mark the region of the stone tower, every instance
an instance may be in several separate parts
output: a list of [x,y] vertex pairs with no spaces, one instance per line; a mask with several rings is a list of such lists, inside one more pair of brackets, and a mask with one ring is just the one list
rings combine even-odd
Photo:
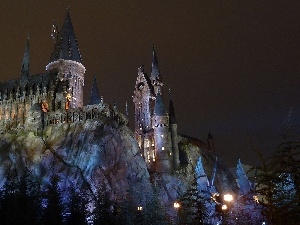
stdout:
[[177,127],[177,123],[173,101],[171,94],[171,90],[170,92],[170,96],[169,111],[169,119],[170,133],[172,146],[173,158],[173,166],[175,170],[178,169],[179,169],[180,165],[179,155],[178,138]]
[[57,74],[58,82],[62,84],[57,84],[62,88],[57,88],[55,91],[55,103],[54,110],[61,109],[78,108],[83,106],[83,92],[85,68],[82,63],[81,57],[74,31],[69,11],[68,9],[66,17],[60,32],[53,36],[55,41],[54,45],[54,49],[51,55],[49,64],[45,67],[49,74]]
[[173,168],[178,169],[180,165],[179,160],[178,140],[177,131],[177,124],[174,111],[173,102],[172,105],[172,120],[169,121],[169,117],[165,109],[163,98],[163,84],[155,48],[153,45],[152,59],[151,76],[149,77],[144,71],[143,67],[139,68],[133,97],[133,101],[135,106],[135,135],[141,150],[141,154],[144,158],[147,164],[150,173],[167,173],[172,172]]
[[152,121],[154,133],[155,148],[156,164],[156,172],[159,173],[168,173],[172,172],[173,161],[172,150],[172,146],[170,145],[169,130],[169,117],[166,111],[164,106],[162,94],[159,91],[156,97],[154,112],[152,117]]

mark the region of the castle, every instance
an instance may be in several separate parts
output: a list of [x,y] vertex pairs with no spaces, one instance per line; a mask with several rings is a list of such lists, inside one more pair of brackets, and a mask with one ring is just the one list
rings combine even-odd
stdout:
[[[83,106],[83,92],[85,69],[81,57],[71,20],[69,9],[60,32],[54,25],[52,31],[52,36],[54,40],[54,48],[51,54],[49,63],[46,66],[46,72],[42,74],[30,75],[29,44],[29,37],[27,40],[21,70],[21,76],[19,79],[11,80],[0,83],[0,132],[3,133],[16,129],[26,129],[37,133],[43,133],[45,127],[54,125],[60,123],[71,123],[79,121],[85,121],[89,119],[102,119],[109,118],[114,120],[120,124],[128,124],[128,119],[121,113],[117,111],[115,106],[111,107],[108,103],[104,103],[103,99],[99,94],[95,78],[94,80],[88,105]],[[135,109],[135,136],[141,151],[141,156],[144,158],[150,173],[170,173],[180,167],[177,125],[172,99],[170,99],[169,115],[166,111],[163,100],[163,85],[155,49],[153,45],[153,54],[151,76],[149,77],[144,71],[143,67],[138,68],[138,74],[134,90],[133,100]]]

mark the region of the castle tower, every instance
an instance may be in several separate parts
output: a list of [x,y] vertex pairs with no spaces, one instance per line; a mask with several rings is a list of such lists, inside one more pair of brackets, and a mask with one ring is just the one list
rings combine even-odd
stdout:
[[136,139],[142,152],[141,153],[145,160],[149,164],[153,164],[153,160],[155,159],[154,145],[153,132],[151,121],[151,116],[153,108],[154,102],[154,97],[153,88],[150,80],[146,73],[144,73],[144,68],[142,66],[138,68],[138,74],[136,82],[134,91],[133,100],[135,108],[135,133]]
[[175,170],[178,169],[179,169],[180,165],[179,155],[178,140],[177,127],[177,123],[173,101],[171,94],[171,90],[170,92],[170,96],[169,111],[169,122],[171,138],[172,147],[173,161],[173,166]]
[[92,87],[90,95],[90,97],[88,105],[92,105],[99,104],[101,103],[101,99],[98,88],[96,78],[96,76],[94,76]]
[[167,114],[164,106],[162,94],[159,91],[156,97],[154,112],[152,118],[153,129],[154,133],[155,149],[155,159],[156,163],[155,168],[157,173],[168,173],[172,172],[173,159],[172,152],[171,154],[172,150],[170,147],[169,130],[169,118]]
[[64,104],[66,109],[71,108],[77,108],[83,106],[83,92],[85,68],[82,63],[80,52],[78,48],[77,42],[74,31],[69,11],[68,9],[64,23],[60,32],[53,36],[55,42],[53,51],[51,55],[49,64],[46,66],[46,70],[50,73],[56,73],[59,80],[58,82],[64,82],[62,90],[64,92],[56,92],[54,97],[55,99],[55,111],[60,105]]
[[212,151],[214,154],[215,152],[214,139],[210,131],[208,134],[207,140],[208,150]]

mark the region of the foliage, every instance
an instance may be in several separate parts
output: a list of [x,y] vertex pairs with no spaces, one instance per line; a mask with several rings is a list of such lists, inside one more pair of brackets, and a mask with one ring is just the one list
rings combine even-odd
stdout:
[[260,197],[259,203],[265,208],[264,212],[270,222],[277,225],[284,224],[289,220],[289,224],[296,224],[300,219],[300,167],[300,143],[296,141],[292,141],[285,139],[283,143],[279,145],[275,152],[268,158],[263,157],[259,151],[261,162],[261,166],[254,168],[257,170],[256,181],[256,191]]
[[178,213],[179,213],[179,218],[180,224],[195,224],[199,225],[204,224],[205,218],[206,220],[207,214],[205,204],[206,200],[197,189],[197,185],[196,180],[191,184],[190,190],[189,188],[181,197],[180,200],[180,204],[181,206]]

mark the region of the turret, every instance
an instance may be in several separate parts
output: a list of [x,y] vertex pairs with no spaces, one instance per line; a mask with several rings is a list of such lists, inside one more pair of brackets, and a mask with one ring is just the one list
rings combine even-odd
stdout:
[[[80,52],[78,48],[77,42],[73,28],[72,22],[70,16],[69,10],[68,9],[64,23],[60,32],[56,34],[54,47],[54,49],[51,55],[49,64],[46,66],[46,70],[51,74],[55,73],[60,81],[67,81],[68,85],[67,89],[68,97],[70,100],[69,108],[77,108],[83,106],[83,92],[84,80],[85,68],[82,63]],[[63,99],[56,99],[54,104],[58,104]]]
[[158,61],[154,44],[153,45],[152,60],[151,75],[150,80],[151,78],[151,82],[154,88],[154,94],[157,95],[159,93],[163,94],[162,93],[162,86],[163,88],[162,78],[160,74],[160,71]]
[[21,78],[23,79],[27,79],[30,74],[30,69],[29,65],[30,61],[29,42],[29,34],[26,41],[26,42],[24,54],[22,63],[21,72]]
[[207,140],[208,150],[212,151],[214,154],[215,150],[214,139],[210,131],[208,134]]
[[96,76],[94,76],[92,87],[90,95],[90,97],[88,105],[92,105],[99,104],[101,103],[101,99],[98,88],[97,83]]
[[163,99],[161,93],[158,93],[156,97],[155,104],[154,113],[152,117],[153,131],[154,131],[155,149],[156,171],[158,173],[168,173],[172,172],[173,162],[172,149],[169,148],[169,118],[167,114],[164,106]]
[[169,111],[169,122],[171,138],[172,148],[173,162],[174,166],[173,164],[174,169],[179,169],[180,165],[179,154],[178,142],[177,123],[173,101],[171,94],[171,90],[170,92],[170,96]]
[[149,168],[151,167],[150,164],[152,165],[155,159],[154,144],[152,127],[151,122],[151,115],[154,102],[154,97],[153,88],[150,80],[148,76],[144,71],[143,65],[138,68],[138,74],[134,90],[133,101],[135,109],[135,136],[141,150],[141,154],[144,158]]

